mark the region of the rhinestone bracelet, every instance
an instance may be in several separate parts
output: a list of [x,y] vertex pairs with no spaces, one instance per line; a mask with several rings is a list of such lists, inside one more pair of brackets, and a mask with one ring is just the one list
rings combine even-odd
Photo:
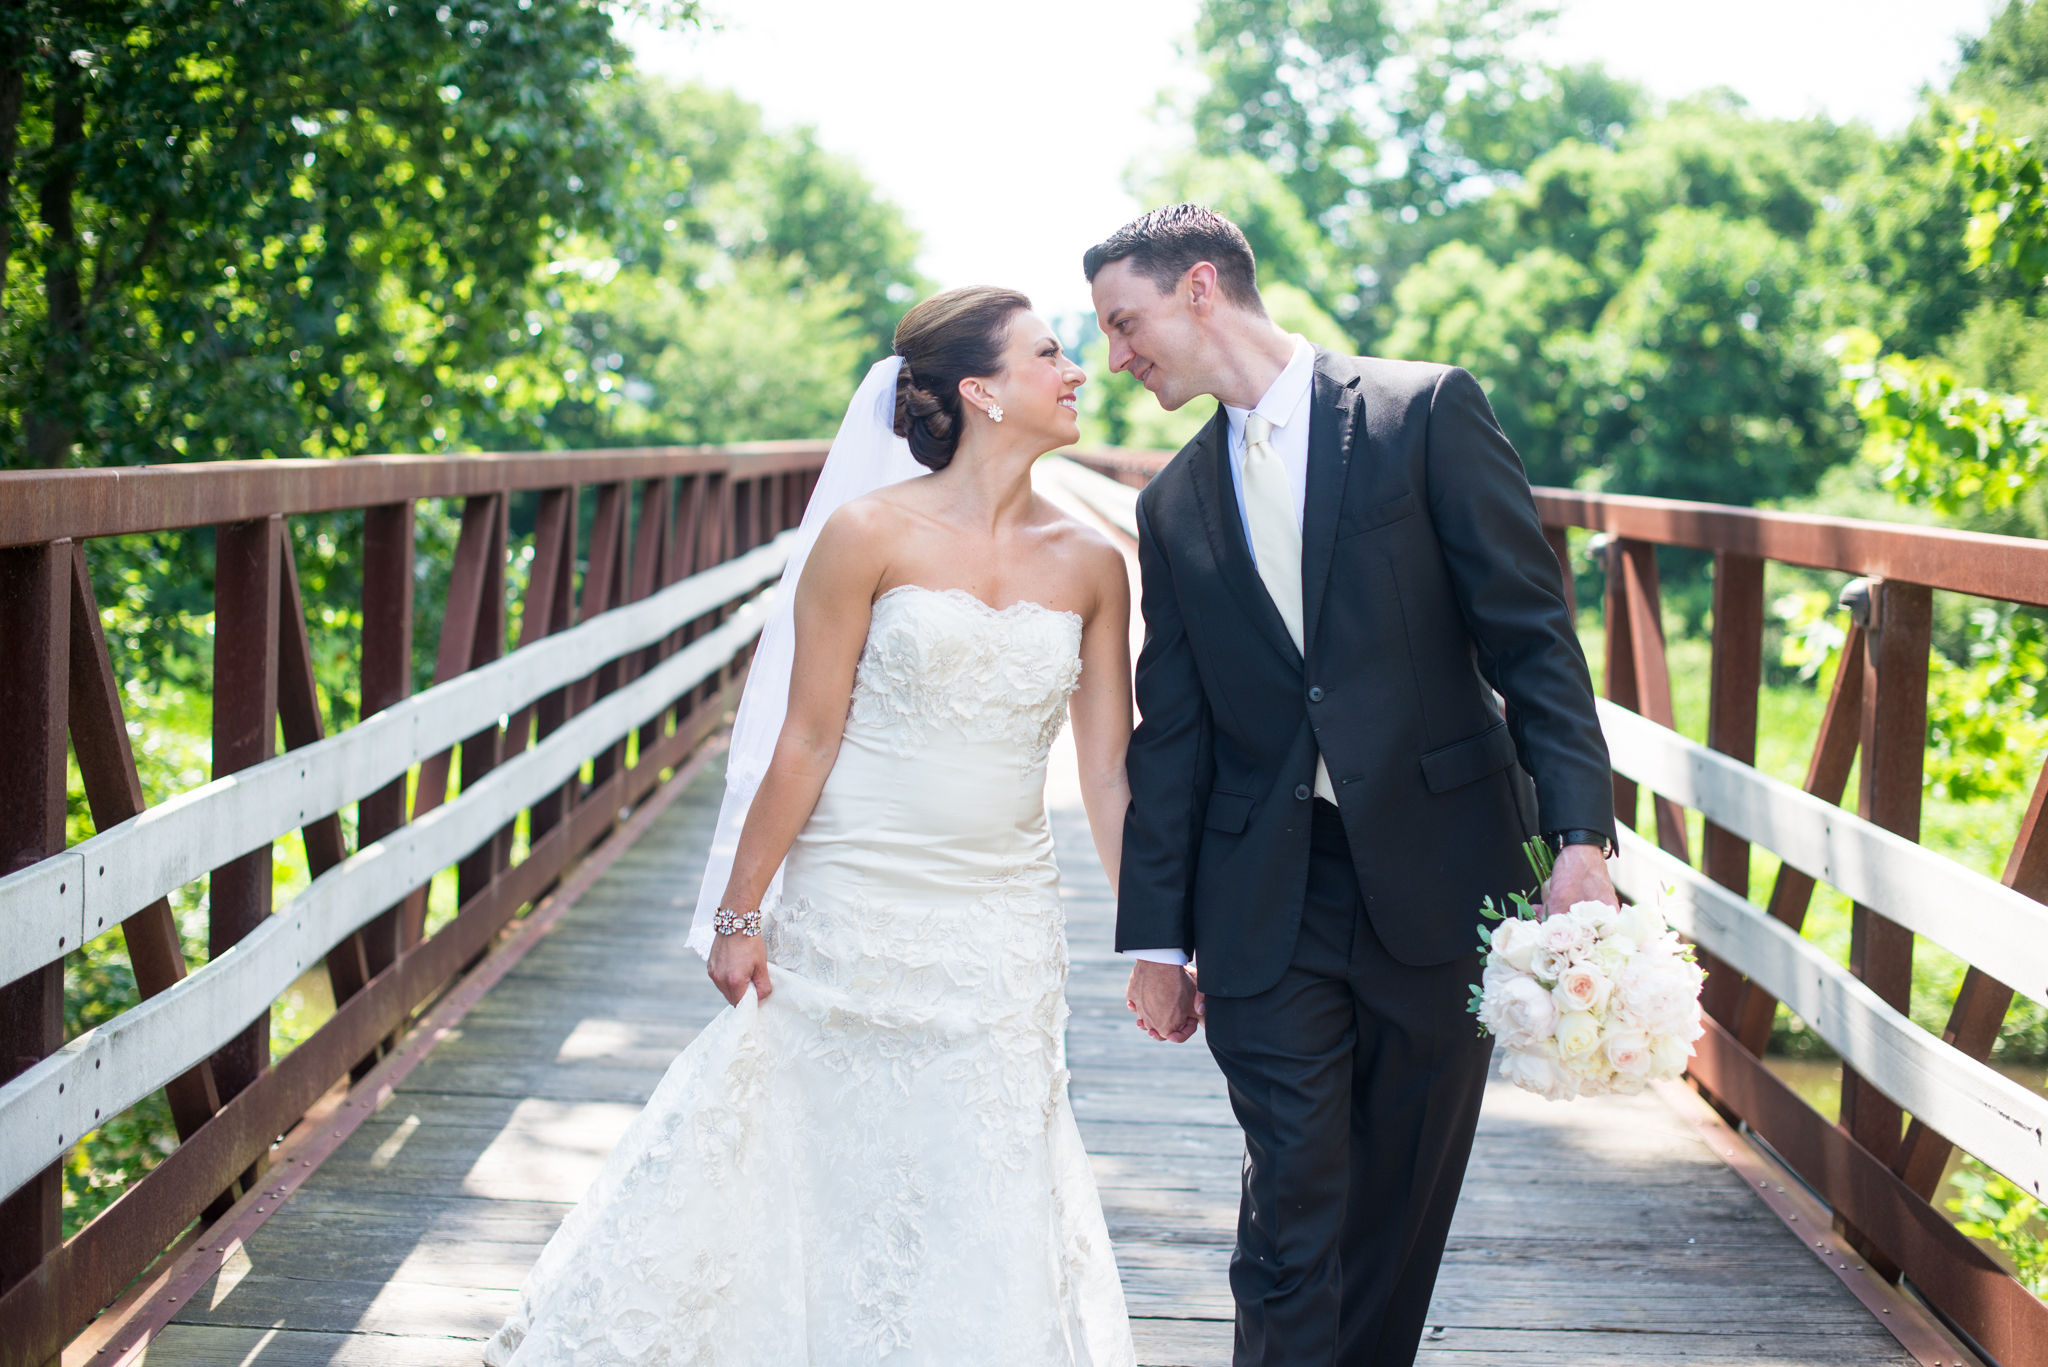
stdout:
[[761,932],[761,913],[759,909],[743,912],[721,907],[716,910],[714,918],[714,929],[718,935],[742,934],[748,936],[758,936]]

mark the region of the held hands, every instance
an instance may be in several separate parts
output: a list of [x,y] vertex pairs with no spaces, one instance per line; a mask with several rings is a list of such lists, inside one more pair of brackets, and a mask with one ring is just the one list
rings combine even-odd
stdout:
[[1179,1043],[1191,1037],[1202,1023],[1204,1002],[1192,970],[1170,964],[1138,959],[1134,964],[1127,994],[1127,1005],[1137,1016],[1136,1024],[1156,1039]]
[[1599,902],[1618,907],[1619,899],[1608,873],[1604,855],[1598,847],[1590,844],[1567,845],[1556,857],[1551,876],[1544,890],[1546,907],[1567,909],[1581,902]]
[[717,934],[708,961],[708,975],[729,1003],[737,1006],[750,984],[754,987],[759,1000],[765,1001],[772,991],[764,942],[761,935]]

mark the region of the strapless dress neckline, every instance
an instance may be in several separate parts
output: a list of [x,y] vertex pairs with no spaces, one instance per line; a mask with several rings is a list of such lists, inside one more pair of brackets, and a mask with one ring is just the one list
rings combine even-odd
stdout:
[[1080,615],[1066,610],[1056,609],[1032,600],[1021,599],[1003,608],[996,608],[968,590],[953,588],[938,589],[907,582],[887,590],[877,596],[872,606],[877,609],[886,601],[903,594],[920,593],[970,606],[993,618],[1001,619],[1025,615],[1032,611],[1070,620],[1077,625],[1086,625]]

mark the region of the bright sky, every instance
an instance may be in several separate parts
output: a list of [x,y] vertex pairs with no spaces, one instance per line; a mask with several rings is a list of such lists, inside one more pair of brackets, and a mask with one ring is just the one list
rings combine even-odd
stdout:
[[[1142,209],[1122,188],[1129,167],[1176,147],[1182,133],[1153,115],[1162,89],[1191,90],[1196,80],[1179,53],[1196,11],[1195,0],[1041,0],[1031,4],[948,0],[708,0],[719,29],[714,32],[646,35],[639,44],[641,66],[651,72],[727,86],[764,108],[771,124],[812,124],[825,147],[853,156],[924,237],[923,270],[942,286],[997,282],[1026,290],[1049,315],[1086,310],[1089,301],[1078,267],[1080,252]],[[1894,131],[1909,118],[1919,89],[1952,73],[1958,33],[1983,30],[1995,0],[1570,0],[1562,0],[1563,15],[1545,50],[1564,61],[1599,61],[1669,99],[1721,84],[1732,87],[1763,115],[1794,116],[1818,112]]]

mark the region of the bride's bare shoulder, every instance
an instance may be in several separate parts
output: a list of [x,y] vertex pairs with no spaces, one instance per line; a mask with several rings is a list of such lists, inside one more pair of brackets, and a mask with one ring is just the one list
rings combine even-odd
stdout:
[[898,500],[889,497],[893,490],[885,488],[852,500],[835,510],[822,525],[811,557],[845,567],[863,564],[880,565],[888,559],[891,548],[900,544],[918,520],[918,516]]
[[1056,553],[1089,580],[1098,583],[1110,580],[1120,583],[1126,582],[1128,571],[1123,551],[1106,533],[1042,499],[1051,516],[1046,524],[1048,538]]

